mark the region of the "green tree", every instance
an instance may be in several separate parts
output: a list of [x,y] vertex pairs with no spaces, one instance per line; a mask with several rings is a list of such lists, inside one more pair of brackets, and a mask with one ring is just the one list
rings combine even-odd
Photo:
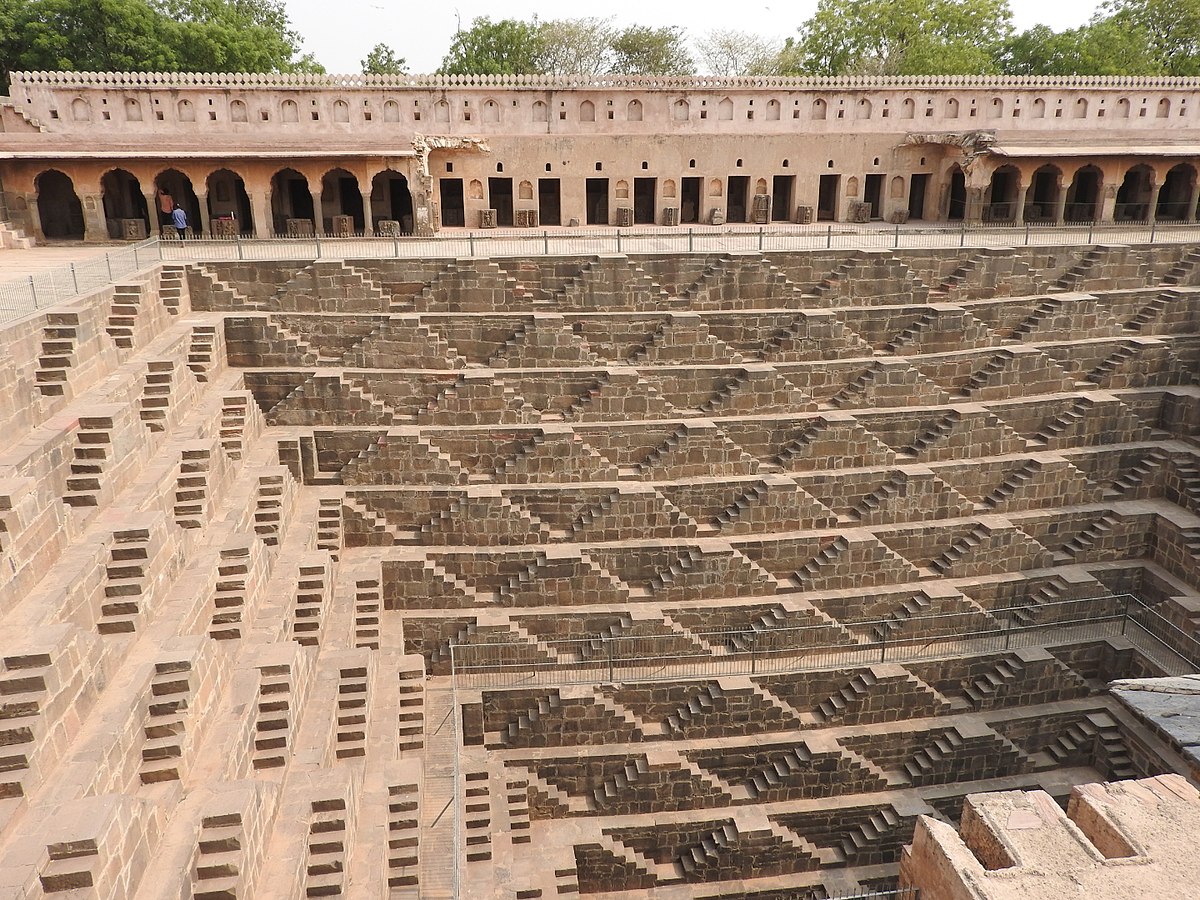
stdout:
[[1006,74],[1059,76],[1075,74],[1088,75],[1159,74],[1163,72],[1163,63],[1154,56],[1145,33],[1141,28],[1124,25],[1110,18],[1099,18],[1079,28],[1056,32],[1043,25],[1036,26],[1011,38],[1005,45],[1001,57],[1001,67]]
[[468,29],[457,33],[439,69],[441,74],[539,74],[542,50],[539,23],[507,19],[494,22],[488,17],[475,18]]
[[282,4],[273,0],[0,0],[0,67],[4,74],[18,70],[144,71],[189,71],[212,72],[251,71],[323,71],[311,55],[299,56],[300,38],[292,29]]
[[612,42],[613,57],[612,72],[616,74],[632,75],[674,76],[692,74],[695,70],[695,64],[686,47],[685,33],[682,28],[672,26],[657,28],[633,25],[621,31]]
[[409,74],[405,58],[396,56],[395,51],[389,46],[382,42],[375,45],[364,60],[360,63],[363,74]]
[[901,75],[910,74],[963,74],[997,72],[1000,52],[1012,29],[1008,0],[820,0],[816,13],[800,28],[801,67],[808,73],[826,75],[861,74]]
[[1105,14],[1118,27],[1140,29],[1145,35],[1152,58],[1161,61],[1161,70],[1166,74],[1177,76],[1200,76],[1200,3],[1195,0],[1108,0],[1101,8],[1101,15]]

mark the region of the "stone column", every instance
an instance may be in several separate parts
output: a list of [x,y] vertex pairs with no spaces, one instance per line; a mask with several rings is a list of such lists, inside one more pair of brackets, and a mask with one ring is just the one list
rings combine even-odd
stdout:
[[78,194],[82,208],[84,223],[84,240],[90,242],[102,242],[110,239],[105,215],[102,195],[98,193]]
[[274,228],[272,206],[272,193],[269,188],[265,187],[260,190],[248,191],[248,195],[252,211],[254,232],[254,238],[259,239],[267,239],[271,237]]
[[1059,181],[1057,187],[1058,188],[1056,200],[1055,216],[1054,223],[1060,225],[1064,224],[1065,216],[1065,208],[1067,200],[1068,186],[1064,182]]
[[197,194],[197,198],[200,212],[199,222],[195,223],[190,223],[192,226],[191,231],[196,235],[211,236],[211,230],[210,213],[207,193]]
[[1117,185],[1109,183],[1104,186],[1101,202],[1101,208],[1099,221],[1103,224],[1112,224],[1115,220],[1115,211],[1117,192]]
[[312,199],[314,233],[324,235],[323,225],[324,219],[321,191],[310,191],[310,195]]
[[153,236],[159,233],[161,229],[160,224],[160,212],[157,200],[157,192],[153,190],[143,194],[147,207],[147,213],[149,221],[148,228],[148,232],[149,236]]
[[969,224],[977,224],[981,223],[983,218],[984,196],[984,189],[980,187],[967,186],[966,197],[967,207],[965,211],[965,221]]
[[27,212],[29,224],[29,233],[31,237],[40,242],[44,243],[46,239],[42,227],[36,192],[31,192],[25,195]]
[[1197,205],[1200,204],[1200,178],[1194,178],[1190,187],[1188,206],[1185,214],[1184,221],[1191,223],[1196,222],[1196,213]]
[[1150,197],[1147,215],[1147,223],[1152,223],[1156,222],[1156,215],[1159,196],[1162,189],[1165,185],[1165,181],[1162,185],[1151,182],[1150,187]]
[[371,200],[371,190],[364,190],[359,193],[361,193],[363,209],[364,225],[364,234],[367,236],[372,236],[375,230]]
[[1028,183],[1019,183],[1015,199],[1015,207],[1013,217],[1013,221],[1015,225],[1024,225],[1024,212],[1028,191],[1031,185]]

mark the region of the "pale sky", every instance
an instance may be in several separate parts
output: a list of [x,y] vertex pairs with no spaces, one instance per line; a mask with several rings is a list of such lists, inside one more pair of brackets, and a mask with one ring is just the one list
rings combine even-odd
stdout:
[[[293,24],[304,38],[304,49],[314,54],[330,73],[359,73],[360,62],[377,42],[385,42],[408,61],[410,72],[425,73],[435,71],[452,39],[458,16],[465,28],[475,16],[527,19],[536,14],[541,20],[585,16],[614,17],[619,25],[638,24],[652,26],[683,25],[691,38],[718,28],[732,28],[782,39],[794,35],[797,27],[814,12],[818,0],[750,0],[744,3],[671,0],[614,0],[593,6],[580,3],[540,0],[502,3],[467,0],[401,3],[389,0],[285,0]],[[1057,30],[1077,26],[1091,17],[1100,0],[1009,0],[1018,31],[1041,22]]]

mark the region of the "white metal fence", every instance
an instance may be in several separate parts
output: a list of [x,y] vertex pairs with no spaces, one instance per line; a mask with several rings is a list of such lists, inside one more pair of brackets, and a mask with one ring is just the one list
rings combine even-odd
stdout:
[[263,240],[241,238],[176,240],[155,238],[111,250],[103,255],[5,282],[0,268],[0,322],[44,309],[128,277],[160,262],[275,261],[310,261],[318,259],[375,259],[552,256],[586,256],[610,253],[639,254],[721,253],[743,251],[948,249],[953,248],[1006,248],[1030,246],[1085,246],[1095,244],[1158,244],[1200,242],[1200,223],[1139,223],[1133,224],[1045,226],[1041,225],[877,226],[856,228],[832,224],[806,226],[637,228],[631,229],[503,229],[480,231],[444,231],[433,237],[280,237]]

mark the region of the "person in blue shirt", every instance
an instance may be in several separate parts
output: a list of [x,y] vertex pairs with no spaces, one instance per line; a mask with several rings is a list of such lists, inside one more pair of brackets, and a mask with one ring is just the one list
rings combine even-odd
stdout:
[[187,217],[185,212],[180,206],[175,205],[171,214],[171,222],[176,229],[180,240],[185,240],[188,226]]

